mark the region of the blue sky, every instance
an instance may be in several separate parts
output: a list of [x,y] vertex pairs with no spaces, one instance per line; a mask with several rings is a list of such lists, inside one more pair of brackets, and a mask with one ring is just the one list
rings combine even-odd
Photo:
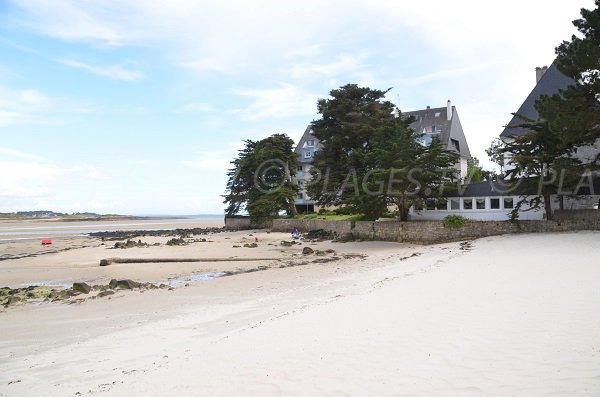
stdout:
[[304,1],[300,2],[266,1],[119,0],[1,0],[0,9],[0,212],[39,209],[71,212],[92,211],[103,213],[174,214],[222,213],[227,168],[244,138],[259,139],[281,131],[297,141],[309,122],[318,117],[315,103],[332,89],[350,83],[391,90],[387,97],[404,111],[443,106],[450,98],[458,111],[472,153],[487,165],[485,150],[535,84],[535,67],[552,63],[555,46],[575,33],[571,21],[579,17],[579,8],[593,8],[593,0],[541,0],[490,2],[458,0],[450,1]]

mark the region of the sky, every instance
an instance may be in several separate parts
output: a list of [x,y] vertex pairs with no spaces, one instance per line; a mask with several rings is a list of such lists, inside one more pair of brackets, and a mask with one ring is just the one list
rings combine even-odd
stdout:
[[275,1],[179,0],[0,0],[0,212],[39,210],[133,214],[222,214],[227,169],[246,139],[262,139],[274,133],[285,133],[297,142],[308,124],[318,118],[316,100],[327,97],[331,90],[350,83],[382,90],[392,88],[386,97],[404,111],[444,106],[449,98],[456,107],[471,151],[488,168],[492,166],[484,152],[535,85],[535,67],[551,64],[556,46],[576,32],[572,24],[582,8],[594,8],[593,0],[507,0],[500,2],[432,0]]

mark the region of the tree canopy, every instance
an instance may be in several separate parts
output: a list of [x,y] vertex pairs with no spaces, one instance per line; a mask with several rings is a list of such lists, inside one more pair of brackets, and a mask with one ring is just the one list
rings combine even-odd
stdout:
[[276,134],[258,141],[246,140],[244,148],[240,150],[238,156],[231,163],[233,167],[228,172],[228,180],[224,197],[224,203],[227,204],[226,215],[231,216],[247,211],[251,218],[256,220],[276,216],[281,211],[291,214],[295,212],[294,201],[298,191],[297,187],[292,181],[290,170],[295,170],[299,162],[298,157],[293,151],[294,141],[284,134]]
[[363,214],[366,219],[376,219],[383,215],[389,205],[397,205],[402,219],[406,219],[409,207],[418,201],[438,194],[442,185],[451,179],[454,170],[452,166],[456,161],[456,156],[446,151],[438,140],[434,139],[428,147],[420,143],[421,135],[409,128],[412,119],[403,117],[391,102],[384,99],[389,90],[383,91],[350,84],[330,91],[331,98],[318,100],[318,110],[322,117],[312,123],[313,134],[324,146],[315,156],[314,166],[311,170],[312,180],[308,187],[308,194],[321,205],[346,207]]
[[551,195],[578,195],[582,180],[588,178],[586,172],[598,168],[598,155],[593,159],[582,159],[575,154],[583,148],[598,142],[600,135],[600,15],[599,8],[600,0],[595,0],[596,9],[592,10],[581,9],[581,18],[573,22],[582,37],[572,36],[571,41],[565,41],[556,48],[557,57],[556,66],[565,75],[572,78],[574,83],[565,89],[551,95],[543,95],[535,102],[535,107],[539,114],[539,119],[533,120],[517,114],[522,122],[512,127],[525,127],[528,131],[526,135],[512,137],[501,142],[494,142],[487,152],[494,161],[508,163],[509,167],[503,171],[503,177],[512,181],[525,191],[536,192],[533,196],[521,200],[513,211],[512,217],[516,217],[521,206],[526,203],[533,209],[544,206],[547,219],[552,219]]

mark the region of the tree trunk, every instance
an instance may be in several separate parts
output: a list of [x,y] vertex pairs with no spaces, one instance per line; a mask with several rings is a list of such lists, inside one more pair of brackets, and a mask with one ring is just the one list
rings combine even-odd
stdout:
[[544,203],[546,218],[548,220],[552,220],[552,214],[551,199],[550,192],[544,192],[543,195]]
[[406,208],[406,204],[404,199],[403,198],[399,200],[398,204],[398,208],[400,221],[408,221],[408,216],[409,208]]

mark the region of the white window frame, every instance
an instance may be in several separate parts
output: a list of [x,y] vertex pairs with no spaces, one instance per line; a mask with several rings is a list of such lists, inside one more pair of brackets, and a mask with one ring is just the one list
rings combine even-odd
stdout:
[[[475,202],[473,197],[462,197],[461,200],[461,209],[465,211],[473,211],[475,206],[474,207]],[[464,201],[465,200],[471,200],[471,208],[469,209],[465,208]]]
[[[450,197],[448,201],[449,203],[448,211],[458,211],[462,210],[460,197]],[[452,200],[458,200],[458,208],[452,208]]]
[[[490,204],[489,209],[489,210],[494,211],[500,211],[502,210],[503,202],[503,197],[499,197],[501,196],[497,197],[489,197]],[[499,203],[498,208],[492,208],[491,200],[493,200],[494,199],[498,199],[499,201]]]
[[[504,196],[502,199],[502,209],[507,209],[511,210],[515,208],[515,198],[511,196]],[[512,201],[512,207],[505,207],[504,202],[505,199],[511,199]]]
[[304,154],[304,158],[307,159],[311,158],[312,156],[311,152],[309,151],[305,151]]
[[474,200],[475,207],[474,210],[480,211],[484,211],[488,209],[487,201],[486,197],[483,197],[483,201],[484,207],[485,208],[477,208],[477,200],[481,200],[482,198],[482,197],[475,197]]

